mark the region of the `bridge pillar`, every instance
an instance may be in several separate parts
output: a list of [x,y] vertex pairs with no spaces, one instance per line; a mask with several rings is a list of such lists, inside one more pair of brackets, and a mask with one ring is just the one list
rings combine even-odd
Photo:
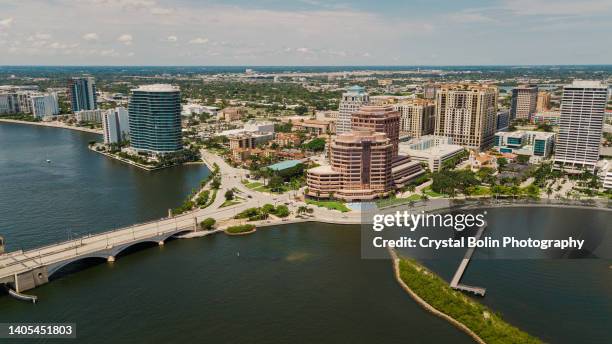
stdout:
[[198,216],[194,217],[194,231],[198,231],[199,229],[197,218],[197,217]]
[[158,244],[160,246],[164,246],[164,241],[162,240],[163,241],[159,241]]
[[107,258],[107,262],[110,262],[111,263],[115,261],[115,257],[113,256],[108,256]]
[[170,207],[168,210],[168,218],[172,218],[173,217],[172,210]]

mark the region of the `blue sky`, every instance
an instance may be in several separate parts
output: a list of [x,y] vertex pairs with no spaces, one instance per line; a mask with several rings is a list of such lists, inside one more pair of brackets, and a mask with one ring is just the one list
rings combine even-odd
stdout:
[[544,0],[452,1],[433,0],[391,1],[350,1],[326,0],[277,1],[113,0],[0,0],[0,64],[146,65],[428,65],[533,64],[612,64],[612,46],[609,42],[612,31],[612,0]]

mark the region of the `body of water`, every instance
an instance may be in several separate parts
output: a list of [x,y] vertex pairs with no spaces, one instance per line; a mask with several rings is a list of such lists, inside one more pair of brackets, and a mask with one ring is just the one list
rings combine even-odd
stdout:
[[[29,292],[39,296],[39,303],[34,305],[0,296],[0,322],[76,322],[78,341],[90,343],[202,342],[225,343],[472,343],[471,339],[444,321],[422,310],[396,283],[389,260],[361,260],[360,227],[318,224],[294,224],[259,230],[256,234],[242,237],[212,236],[199,239],[169,241],[165,246],[139,250],[120,256],[115,263],[81,264],[85,269],[62,277]],[[64,130],[0,124],[0,228],[10,242],[31,247],[65,238],[65,227],[98,230],[164,215],[166,208],[175,206],[206,173],[196,166],[149,173],[107,159],[84,148],[93,135]],[[465,283],[487,287],[487,296],[481,300],[514,324],[551,343],[604,343],[610,338],[612,299],[612,262],[599,259],[563,260],[483,260],[473,260],[465,276]],[[491,228],[525,231],[569,225],[596,226],[609,226],[609,213],[586,210],[512,208],[490,210],[487,218]],[[425,261],[427,265],[449,280],[458,264],[458,259]]]

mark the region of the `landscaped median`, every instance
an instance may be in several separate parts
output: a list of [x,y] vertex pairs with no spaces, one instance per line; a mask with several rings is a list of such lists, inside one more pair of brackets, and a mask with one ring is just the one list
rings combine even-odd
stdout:
[[390,251],[393,259],[396,277],[404,289],[423,307],[432,313],[448,321],[455,326],[468,334],[478,342],[490,344],[504,343],[542,343],[542,341],[505,322],[500,316],[488,308],[459,291],[452,290],[447,282],[412,259],[398,257],[394,251]]
[[245,225],[241,225],[231,226],[225,229],[224,231],[227,235],[236,236],[251,234],[255,232],[256,232],[256,226],[251,224],[243,224]]

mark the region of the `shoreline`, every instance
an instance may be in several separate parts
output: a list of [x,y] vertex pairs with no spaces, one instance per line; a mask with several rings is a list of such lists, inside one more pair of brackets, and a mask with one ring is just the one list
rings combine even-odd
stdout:
[[467,326],[447,314],[440,311],[428,303],[417,294],[401,279],[399,263],[400,259],[397,254],[393,249],[388,249],[391,259],[395,278],[398,283],[410,296],[415,302],[427,311],[434,315],[447,321],[458,329],[470,336],[474,341],[480,344],[486,344],[486,342]]
[[5,123],[21,124],[47,127],[65,129],[77,131],[90,133],[94,134],[103,135],[103,131],[96,129],[92,129],[88,128],[71,126],[58,123],[60,122],[34,122],[18,120],[8,119],[4,118],[0,118],[0,123],[4,122]]

